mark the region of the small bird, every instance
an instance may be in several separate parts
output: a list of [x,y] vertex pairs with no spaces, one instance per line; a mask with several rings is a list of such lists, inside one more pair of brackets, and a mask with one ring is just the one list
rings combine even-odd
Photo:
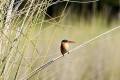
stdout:
[[74,43],[74,41],[64,40],[62,40],[60,49],[63,56],[65,56],[63,55],[67,52],[69,55],[69,50],[68,52],[69,47],[69,43]]

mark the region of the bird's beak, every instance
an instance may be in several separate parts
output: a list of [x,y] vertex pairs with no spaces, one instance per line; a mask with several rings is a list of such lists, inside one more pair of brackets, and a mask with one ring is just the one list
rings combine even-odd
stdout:
[[76,43],[73,41],[68,41],[68,43]]

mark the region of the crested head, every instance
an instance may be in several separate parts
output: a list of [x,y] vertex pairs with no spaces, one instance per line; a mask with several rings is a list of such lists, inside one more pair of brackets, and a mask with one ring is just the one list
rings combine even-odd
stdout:
[[61,41],[63,42],[67,42],[69,41],[65,39],[63,40]]
[[70,41],[65,39],[64,40],[63,39],[61,43],[74,43],[74,41]]

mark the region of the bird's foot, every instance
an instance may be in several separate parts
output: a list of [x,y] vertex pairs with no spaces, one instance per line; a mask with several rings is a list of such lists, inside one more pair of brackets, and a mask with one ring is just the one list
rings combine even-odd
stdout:
[[69,52],[68,53],[69,55]]

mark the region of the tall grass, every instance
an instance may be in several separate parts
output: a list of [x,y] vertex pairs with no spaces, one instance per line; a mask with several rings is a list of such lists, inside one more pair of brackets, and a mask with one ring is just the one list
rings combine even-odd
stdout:
[[[30,0],[32,1],[27,1],[26,6],[25,4],[24,8],[17,12],[17,10],[19,5],[18,3],[16,7],[13,7],[13,11],[11,14],[10,23],[4,23],[5,25],[1,26],[0,35],[1,35],[0,42],[0,72],[1,74],[0,79],[3,80],[18,80],[23,79],[36,69],[43,65],[50,60],[54,60],[58,57],[61,56],[60,57],[57,61],[53,61],[53,63],[47,67],[38,72],[33,75],[29,75],[29,80],[84,80],[118,80],[120,79],[119,75],[120,71],[119,58],[120,54],[118,53],[120,52],[119,47],[119,39],[120,33],[119,35],[120,30],[118,26],[120,25],[119,20],[115,20],[113,19],[111,24],[107,25],[107,19],[106,21],[107,15],[106,17],[99,15],[93,15],[91,19],[90,18],[91,22],[87,22],[84,18],[84,16],[79,19],[77,17],[74,21],[74,16],[70,16],[70,12],[67,12],[66,8],[68,4],[68,2],[66,2],[66,4],[61,14],[57,17],[53,18],[46,13],[47,8],[51,5],[54,4],[51,0],[47,0],[39,1],[35,3],[35,0]],[[70,54],[63,57],[62,57],[59,49],[60,45],[62,39],[68,39],[73,40],[77,43],[70,45]],[[46,15],[51,18],[47,20],[45,18]],[[0,24],[2,24],[3,20]],[[6,26],[8,27],[10,28],[6,28]]]

